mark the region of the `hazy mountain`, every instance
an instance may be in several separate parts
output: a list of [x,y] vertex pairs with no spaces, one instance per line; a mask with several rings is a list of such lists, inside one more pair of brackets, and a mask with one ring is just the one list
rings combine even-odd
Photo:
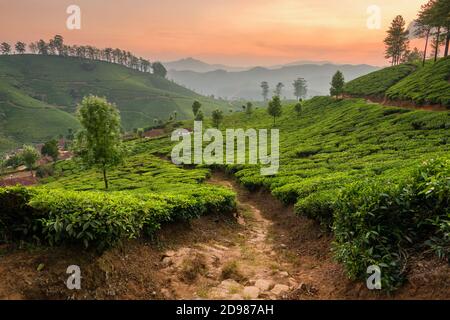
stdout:
[[378,67],[367,65],[340,65],[328,64],[320,65],[306,64],[304,65],[284,66],[284,67],[273,69],[258,67],[243,71],[234,71],[218,70],[201,73],[193,71],[180,71],[172,70],[168,72],[168,77],[178,83],[199,93],[206,95],[214,95],[215,97],[252,99],[261,100],[261,92],[260,83],[263,81],[268,81],[272,91],[278,82],[282,82],[285,86],[283,92],[283,96],[294,99],[292,83],[297,77],[302,77],[307,80],[309,89],[309,96],[329,94],[330,82],[333,75],[337,70],[343,71],[346,81],[352,80],[358,77],[380,69]]
[[217,70],[236,71],[243,71],[249,68],[235,67],[219,64],[209,64],[199,60],[192,58],[186,58],[180,60],[169,62],[165,62],[163,63],[167,70],[184,71],[204,72],[208,72]]

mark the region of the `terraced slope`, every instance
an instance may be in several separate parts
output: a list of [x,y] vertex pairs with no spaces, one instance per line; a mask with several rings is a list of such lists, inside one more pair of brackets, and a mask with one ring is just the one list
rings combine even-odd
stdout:
[[0,151],[21,143],[40,142],[61,133],[66,133],[68,128],[77,128],[77,123],[73,115],[77,105],[85,95],[92,94],[106,97],[120,108],[124,129],[129,130],[135,128],[152,126],[155,118],[167,119],[172,112],[177,111],[178,119],[187,119],[192,117],[191,105],[194,100],[202,101],[204,113],[208,114],[217,107],[227,111],[228,106],[223,102],[203,97],[170,81],[147,73],[143,73],[110,63],[53,56],[29,55],[16,55],[12,56],[0,56],[0,142]]

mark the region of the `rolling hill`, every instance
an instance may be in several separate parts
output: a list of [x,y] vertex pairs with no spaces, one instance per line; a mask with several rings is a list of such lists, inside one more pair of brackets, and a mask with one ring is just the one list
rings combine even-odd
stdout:
[[368,97],[385,98],[392,101],[405,102],[419,106],[430,105],[438,105],[450,107],[450,57],[439,59],[436,63],[428,60],[425,66],[412,64],[404,64],[380,70],[361,77],[347,83],[344,90],[347,95],[355,97]]
[[178,119],[187,119],[191,117],[191,105],[194,100],[199,100],[203,105],[203,111],[207,114],[217,108],[228,109],[228,103],[203,97],[183,87],[163,78],[129,69],[119,65],[98,61],[91,61],[68,57],[31,55],[0,56],[0,152],[22,143],[30,143],[41,142],[57,135],[66,133],[68,128],[76,128],[78,125],[74,115],[77,105],[85,95],[92,94],[104,96],[112,102],[116,103],[121,113],[124,130],[130,130],[134,128],[152,126],[154,118],[167,119],[173,111],[177,111]]

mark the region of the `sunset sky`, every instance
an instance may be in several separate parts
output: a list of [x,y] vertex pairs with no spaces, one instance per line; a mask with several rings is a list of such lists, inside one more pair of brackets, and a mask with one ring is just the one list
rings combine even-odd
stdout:
[[[99,47],[118,47],[131,51],[152,61],[158,60],[165,61],[189,57],[194,57],[210,63],[219,63],[238,66],[271,65],[291,62],[297,60],[325,60],[341,63],[385,65],[383,39],[391,20],[398,14],[402,14],[408,23],[415,18],[420,7],[426,0],[200,0],[16,0],[0,0],[0,41],[14,42],[18,40],[29,42],[42,38],[48,40],[53,34],[62,34],[69,44],[90,44]],[[81,30],[70,30],[66,29],[67,7],[72,4],[80,6],[82,15]],[[381,30],[369,30],[365,24],[369,16],[366,11],[370,5],[378,5],[381,9]]]

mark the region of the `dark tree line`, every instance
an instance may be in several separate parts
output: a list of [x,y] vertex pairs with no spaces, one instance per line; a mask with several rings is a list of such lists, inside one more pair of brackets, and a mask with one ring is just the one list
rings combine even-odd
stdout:
[[[66,57],[76,57],[81,59],[85,59],[101,61],[105,61],[111,63],[119,64],[129,68],[143,72],[152,73],[165,78],[167,71],[163,65],[159,62],[152,63],[146,59],[136,56],[130,52],[116,48],[107,48],[101,49],[88,45],[66,45],[62,36],[57,35],[47,42],[41,39],[39,41],[28,43],[28,52],[33,54],[48,55],[54,55]],[[15,44],[15,54],[23,54],[27,52],[27,45],[20,41]],[[4,42],[0,44],[0,50],[2,54],[7,55],[12,53],[11,47],[8,43]]]

